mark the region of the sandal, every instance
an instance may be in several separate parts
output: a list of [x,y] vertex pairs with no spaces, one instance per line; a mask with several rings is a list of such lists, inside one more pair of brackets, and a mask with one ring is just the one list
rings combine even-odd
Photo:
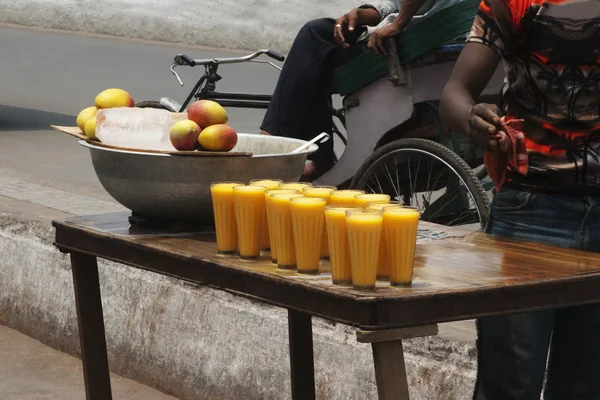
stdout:
[[300,181],[305,182],[312,182],[320,177],[330,170],[335,164],[335,160],[320,160],[318,163],[311,159],[312,168],[305,168],[304,172],[300,178]]

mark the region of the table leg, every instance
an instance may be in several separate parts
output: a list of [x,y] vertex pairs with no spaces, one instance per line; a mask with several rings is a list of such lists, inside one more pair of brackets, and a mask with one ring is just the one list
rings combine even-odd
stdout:
[[393,341],[372,343],[376,380],[379,400],[409,400],[409,393],[403,351],[402,340],[397,340]]
[[291,368],[291,378],[292,400],[315,400],[315,389],[314,366],[311,316],[307,314],[292,310],[288,310],[289,340]]
[[378,395],[379,400],[410,400],[404,357],[402,340],[413,338],[438,335],[438,325],[427,325],[407,328],[389,329],[374,331],[367,331],[361,330],[357,331],[357,341],[361,343],[370,343],[372,347]]
[[75,252],[71,254],[71,261],[77,313],[84,376],[87,400],[112,400],[105,334],[97,262],[96,257]]

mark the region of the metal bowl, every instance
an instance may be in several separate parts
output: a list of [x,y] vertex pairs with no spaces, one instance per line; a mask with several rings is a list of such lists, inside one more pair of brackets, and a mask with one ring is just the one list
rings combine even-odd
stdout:
[[238,143],[234,151],[253,152],[253,157],[193,156],[183,156],[137,152],[99,147],[81,140],[79,144],[89,149],[95,171],[103,187],[116,201],[137,214],[163,220],[178,220],[206,224],[210,224],[214,221],[210,191],[210,184],[217,181],[238,181],[246,183],[253,179],[266,178],[287,181],[298,181],[302,173],[308,155],[317,150],[318,146],[312,143],[305,151],[293,154],[288,154],[306,141],[296,139],[252,134],[238,134]]

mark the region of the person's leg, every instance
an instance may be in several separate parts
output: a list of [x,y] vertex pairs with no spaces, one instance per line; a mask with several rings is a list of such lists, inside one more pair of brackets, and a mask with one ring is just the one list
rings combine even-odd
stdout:
[[[352,45],[350,48],[335,52],[328,58],[325,68],[325,84],[322,90],[317,93],[317,97],[313,101],[312,106],[300,129],[306,136],[305,140],[309,140],[323,132],[333,134],[332,98],[328,90],[335,68],[347,62],[361,54],[367,50],[366,43],[360,43],[354,44],[359,35],[355,32],[348,40]],[[332,137],[326,142],[319,144],[319,150],[308,158],[312,161],[306,165],[304,173],[301,180],[314,180],[333,167],[335,163],[334,154],[334,138]]]
[[324,81],[327,74],[327,60],[330,55],[343,50],[334,43],[334,19],[318,19],[307,22],[300,30],[290,50],[274,91],[270,105],[265,115],[261,129],[272,135],[306,139],[309,135],[301,128],[305,120],[309,117],[310,111],[317,96],[323,92]]
[[547,383],[544,395],[544,400],[595,400],[600,399],[600,344],[599,340],[600,324],[600,306],[596,304],[557,310],[551,348]]
[[[322,132],[331,132],[332,117],[328,105],[330,97],[327,92],[332,71],[336,64],[332,62],[339,53],[351,52],[352,48],[345,50],[335,44],[333,33],[335,21],[331,19],[316,19],[305,24],[299,32],[291,48],[278,81],[269,107],[265,115],[261,128],[262,132],[274,135],[309,140]],[[310,159],[316,159],[333,158],[332,140],[328,145],[324,145]],[[364,29],[356,29],[347,39],[352,43],[358,39]]]
[[[593,400],[600,399],[600,342],[598,338],[600,330],[600,305],[595,304],[573,307],[557,310],[549,363],[547,383],[544,396],[544,400]],[[590,251],[600,252],[600,199],[591,197],[580,231],[582,249]]]
[[[493,400],[540,399],[548,351],[557,312],[550,310],[501,316],[486,317],[478,319],[478,373],[474,396],[475,400]],[[578,248],[581,242],[578,234],[584,213],[584,203],[575,197],[543,195],[513,190],[503,190],[494,197],[491,222],[488,229],[489,233],[518,240],[539,242],[562,247]]]
[[539,399],[542,388],[545,369],[554,318],[554,310],[540,312],[522,313],[504,316],[496,316],[481,318],[477,321],[478,338],[477,342],[478,356],[478,368],[474,399],[479,400],[528,400]]

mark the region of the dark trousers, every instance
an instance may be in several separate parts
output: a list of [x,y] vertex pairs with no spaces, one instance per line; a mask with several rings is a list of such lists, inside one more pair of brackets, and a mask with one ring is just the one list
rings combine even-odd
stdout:
[[[345,36],[348,43],[353,45],[347,49],[340,48],[334,41],[334,29],[335,21],[331,19],[318,19],[306,23],[299,32],[290,50],[278,81],[269,107],[260,128],[274,135],[309,140],[323,132],[332,133],[331,96],[328,91],[333,71],[339,65],[365,51],[365,44],[355,44],[359,36],[364,32],[364,28],[358,28],[352,33]],[[319,150],[308,158],[315,160],[333,161],[333,139],[319,145]]]
[[[540,400],[548,354],[548,372],[544,400],[591,400],[600,399],[600,304],[482,318],[478,320],[478,373],[474,400]],[[563,247],[600,252],[600,198],[540,194],[508,189],[497,193],[493,203],[490,233],[525,241],[533,241]],[[518,260],[503,260],[502,268],[518,268]]]

